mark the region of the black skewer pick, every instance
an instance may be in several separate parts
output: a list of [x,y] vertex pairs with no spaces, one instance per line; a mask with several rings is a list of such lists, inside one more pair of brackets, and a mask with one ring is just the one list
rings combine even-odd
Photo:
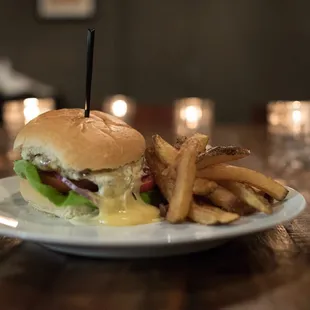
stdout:
[[84,112],[84,117],[89,117],[90,111],[91,91],[92,81],[93,61],[94,39],[95,41],[95,30],[93,29],[88,29],[87,38],[87,51],[86,72],[86,94]]

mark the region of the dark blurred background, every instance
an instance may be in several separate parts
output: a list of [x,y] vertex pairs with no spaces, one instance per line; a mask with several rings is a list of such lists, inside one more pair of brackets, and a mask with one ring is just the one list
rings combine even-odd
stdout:
[[172,0],[168,1],[144,0],[99,0],[96,16],[89,21],[46,21],[36,17],[34,0],[11,0],[0,2],[0,55],[11,59],[16,70],[57,88],[65,99],[61,104],[70,107],[83,107],[85,78],[86,31],[88,27],[96,27],[96,35],[93,88],[93,107],[100,108],[105,96],[120,93],[131,96],[141,105],[169,105],[178,97],[194,96],[212,98],[216,104],[216,117],[218,122],[247,122],[262,121],[265,117],[265,106],[269,100],[302,100],[310,98],[310,1],[266,0]]

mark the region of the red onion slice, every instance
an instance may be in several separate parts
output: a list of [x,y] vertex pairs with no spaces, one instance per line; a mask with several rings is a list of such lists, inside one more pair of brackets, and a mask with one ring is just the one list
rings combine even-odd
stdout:
[[56,173],[55,172],[55,177],[66,185],[72,190],[82,196],[89,200],[98,207],[99,203],[100,200],[98,196],[90,191],[85,189],[83,189],[77,186],[71,181],[67,178]]

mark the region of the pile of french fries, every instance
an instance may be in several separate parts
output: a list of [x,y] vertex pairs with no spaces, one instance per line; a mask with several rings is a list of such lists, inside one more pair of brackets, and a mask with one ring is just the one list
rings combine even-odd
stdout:
[[230,162],[241,159],[250,155],[250,151],[241,147],[229,146],[223,146],[207,148],[208,136],[197,133],[190,137],[179,139],[174,147],[158,135],[153,136],[151,147],[147,148],[145,158],[157,185],[169,204],[165,219],[171,223],[179,223],[189,219],[194,222],[207,225],[232,223],[243,216],[259,212],[271,215],[274,201],[283,201],[289,192],[286,188],[274,180],[256,171],[245,168],[226,164]]

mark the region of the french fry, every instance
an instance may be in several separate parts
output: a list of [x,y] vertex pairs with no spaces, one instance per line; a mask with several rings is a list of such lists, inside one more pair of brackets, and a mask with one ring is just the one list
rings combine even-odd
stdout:
[[178,150],[180,150],[181,147],[183,143],[187,140],[187,136],[178,136],[176,140],[176,143],[174,144],[174,148]]
[[271,204],[275,203],[274,202],[274,198],[272,197],[268,194],[261,191],[260,190],[258,194],[260,195],[265,199]]
[[206,179],[198,178],[196,178],[194,182],[193,189],[193,193],[196,195],[205,196],[213,192],[218,186],[214,181],[210,181]]
[[203,205],[199,205],[193,202],[190,209],[188,217],[195,222],[206,225],[219,224],[225,224],[230,223],[239,219],[239,215],[234,213],[224,211],[216,207],[209,205],[205,204]]
[[145,152],[145,158],[147,162],[154,177],[155,181],[161,192],[167,200],[168,202],[171,199],[174,186],[175,182],[176,181],[169,177],[164,175],[163,172],[166,168],[166,167],[157,157],[153,148],[147,148]]
[[270,195],[266,193],[261,190],[258,189],[254,187],[251,188],[256,192],[257,196],[258,195],[263,199],[264,199],[270,203],[271,204],[275,203],[274,202],[274,198],[270,196]]
[[[207,143],[208,143],[208,136],[201,134],[197,133],[185,140],[176,156],[176,157],[173,164],[168,166],[168,172],[166,172],[173,176],[176,172],[176,168],[179,164],[180,158],[181,157],[183,152],[186,151],[193,146],[193,142],[195,144],[196,154],[195,162],[196,162],[197,156],[201,153],[205,151]],[[196,165],[195,168],[196,170]]]
[[[155,181],[162,193],[169,202],[171,197],[175,181],[175,175],[171,175],[167,173],[167,169],[165,165],[160,161],[158,157],[157,157],[153,148],[148,148],[145,153],[145,157],[148,164],[154,176]],[[206,179],[196,178],[194,182],[193,189],[193,193],[196,195],[206,195],[210,193],[218,187],[217,183],[210,181]]]
[[267,214],[271,214],[272,212],[272,208],[270,204],[269,204],[267,200],[257,194],[256,193],[250,186],[240,183],[232,181],[223,181],[225,182],[220,182],[221,185],[230,191],[234,194],[242,201],[261,212],[263,212]]
[[272,179],[256,171],[252,170],[242,167],[233,166],[224,164],[219,164],[217,165],[209,166],[201,170],[197,170],[196,176],[210,180],[218,181],[223,180],[229,180],[248,184],[253,186],[261,190],[279,201],[284,200],[288,193],[288,190],[283,186]]
[[[170,201],[172,196],[175,181],[171,178],[168,178],[161,173],[165,170],[165,166],[156,156],[154,149],[148,148],[145,153],[146,160],[150,168],[153,173],[156,183],[167,200]],[[193,202],[190,207],[191,208],[189,212],[192,220],[202,224],[228,223],[227,220],[232,221],[232,219],[237,218],[235,215],[231,216],[232,213],[224,212],[219,209],[217,210],[209,209],[199,210],[202,208]],[[194,188],[202,188],[201,183],[206,181],[202,179],[198,179],[200,184],[194,184]],[[192,207],[195,210],[191,211]],[[216,186],[218,185],[214,182],[213,182]],[[217,209],[216,206],[212,208]]]
[[180,152],[181,156],[179,158],[177,169],[177,173],[175,185],[172,196],[170,201],[169,208],[167,214],[167,220],[172,223],[182,222],[187,217],[190,207],[192,201],[193,191],[193,187],[195,179],[196,167],[196,160],[198,145],[198,141],[194,139],[191,139],[191,143],[186,144],[186,146],[182,145]]
[[195,133],[194,135],[189,138],[185,140],[180,149],[181,150],[179,151],[186,150],[189,145],[193,143],[194,140],[197,145],[197,155],[204,152],[206,149],[207,144],[209,140],[209,136],[198,133]]
[[[145,157],[158,186],[169,203],[169,208],[165,218],[172,223],[183,222],[187,217],[198,223],[210,225],[228,223],[233,222],[241,216],[260,211],[268,214],[272,213],[272,205],[273,199],[284,200],[288,192],[284,186],[260,173],[246,168],[228,165],[227,162],[237,160],[250,155],[250,150],[233,146],[221,147],[212,147],[207,150],[208,137],[198,133],[189,138],[185,137],[180,137],[174,147],[158,135],[153,136],[153,147],[146,150]],[[200,200],[201,204],[197,204]]]
[[253,208],[249,206],[243,202],[235,195],[224,187],[218,185],[218,187],[206,197],[216,206],[220,207],[226,211],[236,213],[242,216],[252,214],[256,212],[256,209]]
[[250,155],[250,150],[243,148],[235,146],[218,146],[210,148],[203,153],[198,156],[197,161],[197,169],[202,169],[208,166],[221,163],[233,161],[240,159],[241,159]]
[[[161,161],[168,166],[171,166],[176,167],[177,163],[176,161],[178,153],[177,149],[171,145],[160,136],[155,134],[152,138],[153,143],[155,151],[156,154]],[[208,143],[208,136],[202,134],[196,133],[192,137],[184,139],[186,138],[183,137],[182,142],[183,148],[186,149],[188,144],[192,143],[193,140],[195,140],[197,144],[197,153],[199,154],[205,151],[207,143]]]
[[168,166],[173,165],[174,165],[176,157],[178,153],[176,149],[166,141],[160,136],[155,134],[152,138],[153,143],[156,155],[161,161],[163,163]]

